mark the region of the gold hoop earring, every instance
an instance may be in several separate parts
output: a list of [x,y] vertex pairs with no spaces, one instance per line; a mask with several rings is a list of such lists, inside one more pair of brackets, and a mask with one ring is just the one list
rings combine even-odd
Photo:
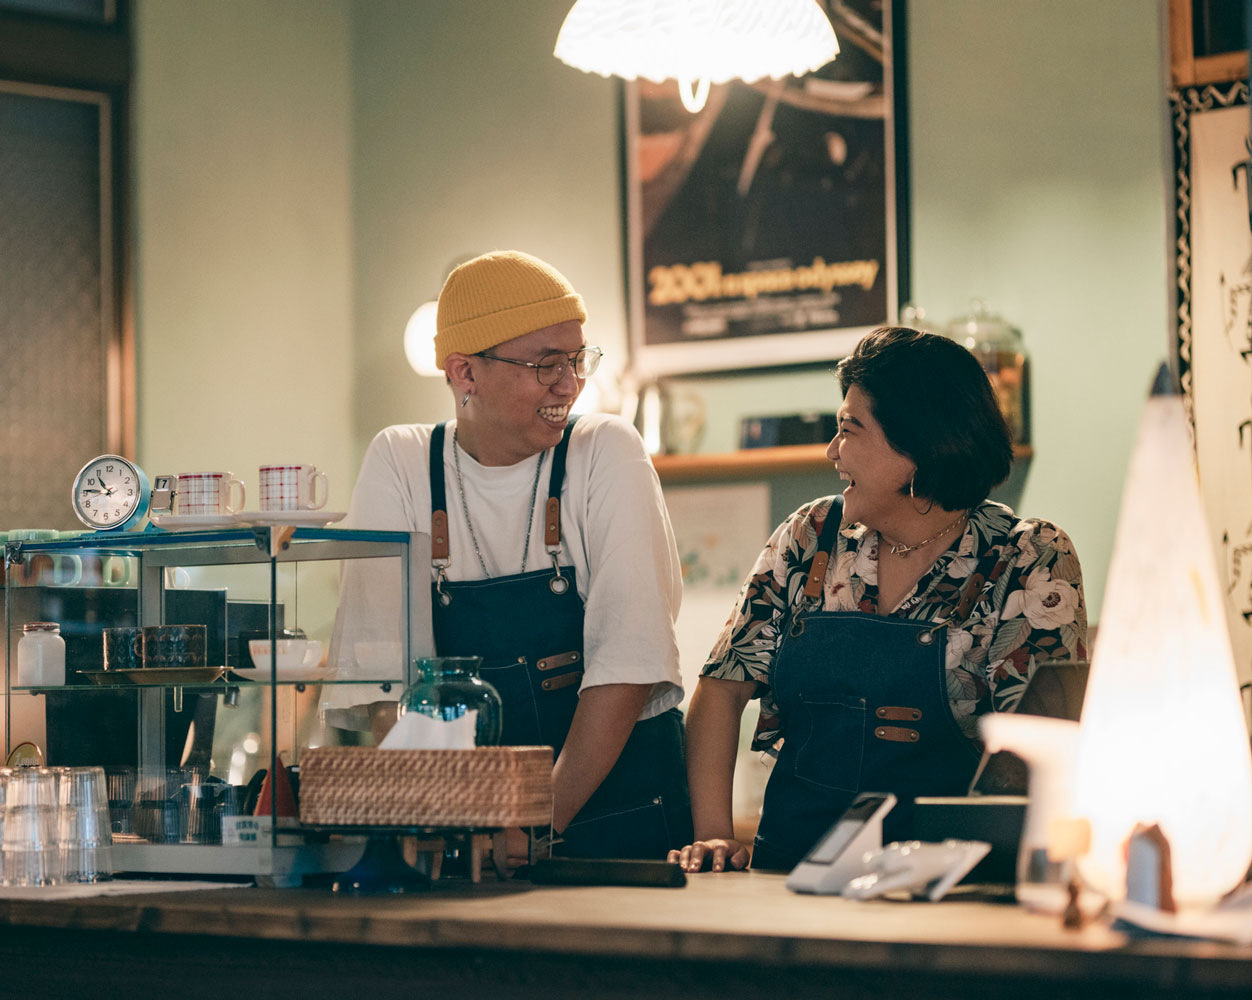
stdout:
[[917,509],[916,500],[914,489],[916,469],[911,477],[909,487],[909,494],[911,503],[915,511],[920,515],[927,515],[933,508],[934,504],[934,500],[928,500],[926,508],[922,510]]
[[470,399],[470,393],[466,392],[462,398],[460,402],[461,409],[467,406]]

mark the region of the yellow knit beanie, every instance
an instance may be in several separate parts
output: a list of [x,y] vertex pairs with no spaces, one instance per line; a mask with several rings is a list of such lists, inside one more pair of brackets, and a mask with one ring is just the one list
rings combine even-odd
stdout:
[[448,277],[438,298],[437,331],[435,342],[436,365],[442,370],[448,353],[475,354],[524,334],[569,320],[585,322],[586,314],[583,301],[564,276],[554,268],[535,257],[518,251],[495,251],[475,258],[454,269]]

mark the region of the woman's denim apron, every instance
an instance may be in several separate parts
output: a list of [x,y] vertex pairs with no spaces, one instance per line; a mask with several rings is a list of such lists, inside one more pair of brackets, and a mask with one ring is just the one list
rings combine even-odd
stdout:
[[[553,558],[552,568],[483,580],[451,582],[438,573],[431,591],[436,652],[440,655],[475,655],[484,658],[479,675],[495,687],[503,702],[502,745],[551,745],[559,756],[574,716],[583,669],[584,608],[572,566],[557,566],[560,546],[560,498],[573,419],[554,451],[544,518],[545,544]],[[564,832],[557,853],[574,857],[663,858],[668,849],[690,842],[691,826],[684,760],[682,716],[673,709],[636,724],[615,766]],[[432,549],[436,570],[447,566],[447,514],[443,459],[446,424],[433,428],[430,445],[430,481],[432,501]]]
[[946,685],[946,625],[854,612],[820,612],[826,564],[834,555],[842,513],[842,497],[836,498],[818,541],[818,552],[806,583],[805,602],[784,621],[784,635],[774,662],[771,680],[784,740],[766,789],[752,861],[754,868],[787,869],[794,867],[862,791],[893,792],[900,802],[884,819],[884,843],[912,837],[912,799],[920,795],[965,795],[980,753],[961,732],[952,715]]

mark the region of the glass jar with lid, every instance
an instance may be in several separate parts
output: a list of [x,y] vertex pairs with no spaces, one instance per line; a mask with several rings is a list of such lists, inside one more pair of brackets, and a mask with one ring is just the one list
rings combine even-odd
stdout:
[[999,316],[989,312],[985,302],[975,300],[968,314],[953,319],[944,330],[947,336],[969,349],[987,373],[1009,427],[1013,444],[1028,444],[1030,439],[1029,358],[1021,332]]
[[61,636],[59,624],[51,622],[29,622],[23,625],[23,634],[17,646],[17,682],[19,686],[60,686],[65,684],[66,666],[65,642]]

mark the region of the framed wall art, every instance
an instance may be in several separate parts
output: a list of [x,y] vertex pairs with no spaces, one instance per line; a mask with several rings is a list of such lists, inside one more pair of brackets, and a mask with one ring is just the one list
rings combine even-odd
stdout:
[[1181,88],[1171,94],[1175,153],[1177,341],[1177,362],[1184,402],[1193,423],[1198,467],[1209,521],[1230,601],[1228,609],[1232,639],[1241,681],[1252,680],[1252,196],[1249,192],[1252,146],[1247,81]]
[[704,109],[692,115],[682,107],[674,81],[656,84],[641,80],[623,87],[623,144],[632,370],[641,377],[826,362],[846,354],[868,330],[893,320],[906,293],[907,187],[903,49],[903,3],[889,0],[823,0],[842,49],[835,60],[808,76],[714,86]]

